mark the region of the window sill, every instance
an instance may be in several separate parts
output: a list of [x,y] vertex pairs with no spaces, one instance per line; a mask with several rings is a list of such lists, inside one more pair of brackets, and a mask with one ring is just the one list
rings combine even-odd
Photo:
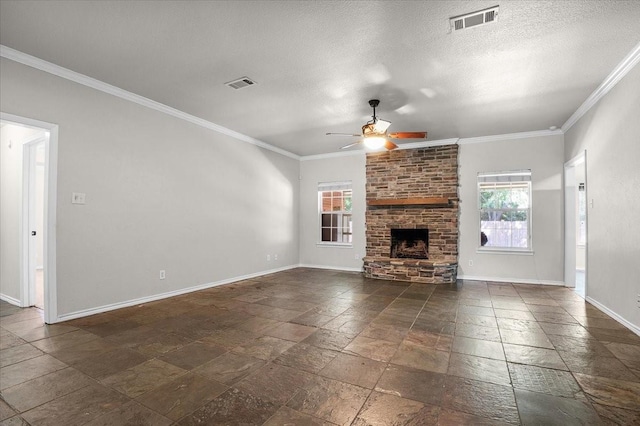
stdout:
[[481,254],[486,254],[509,255],[521,255],[530,256],[534,255],[534,251],[530,249],[520,249],[498,248],[491,248],[481,247],[476,249],[476,253]]
[[354,244],[350,243],[329,242],[317,242],[316,245],[317,247],[332,248],[330,247],[339,248],[352,248]]

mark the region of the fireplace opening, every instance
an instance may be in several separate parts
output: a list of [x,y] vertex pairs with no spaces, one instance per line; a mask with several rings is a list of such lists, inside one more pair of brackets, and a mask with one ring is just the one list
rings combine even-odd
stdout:
[[428,229],[424,228],[425,229],[391,229],[391,258],[405,258],[428,259]]

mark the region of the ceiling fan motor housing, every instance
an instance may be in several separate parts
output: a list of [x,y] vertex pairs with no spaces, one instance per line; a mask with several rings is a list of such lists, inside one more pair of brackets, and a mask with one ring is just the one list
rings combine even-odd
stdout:
[[362,127],[362,135],[365,137],[376,136],[378,137],[386,135],[386,128],[392,123],[384,121],[385,125],[384,128],[377,127],[379,119],[377,118],[375,109],[379,105],[380,101],[377,99],[372,99],[367,103],[373,108],[373,112],[372,119],[363,126]]

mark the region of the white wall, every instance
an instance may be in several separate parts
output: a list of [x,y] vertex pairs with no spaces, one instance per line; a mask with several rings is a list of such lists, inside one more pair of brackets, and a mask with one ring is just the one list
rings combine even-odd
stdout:
[[[365,237],[365,218],[366,204],[365,181],[365,168],[366,160],[364,152],[357,155],[335,157],[300,161],[300,264],[351,270],[361,270],[363,264],[362,259],[365,255],[366,242]],[[353,246],[349,248],[318,245],[319,239],[319,225],[317,189],[319,182],[340,182],[343,181],[352,181],[353,189]]]
[[1,297],[14,303],[20,299],[20,252],[22,245],[20,239],[21,233],[20,229],[22,224],[21,218],[23,193],[22,189],[23,157],[23,143],[36,137],[43,131],[8,124],[0,128],[0,278],[0,293]]
[[593,207],[588,205],[588,231],[587,298],[610,310],[629,323],[640,333],[640,310],[637,305],[637,296],[640,292],[640,219],[640,174],[639,170],[640,144],[640,66],[636,65],[626,76],[565,134],[565,160],[571,159],[583,150],[587,150],[587,196],[589,201],[593,200]]
[[[513,140],[503,140],[490,142],[462,144],[459,152],[460,216],[459,278],[558,284],[563,284],[563,190],[562,185],[563,163],[563,135],[553,135]],[[477,208],[477,173],[482,172],[532,169],[532,241],[534,255],[481,253],[477,252],[479,237],[479,214]],[[473,266],[469,266],[469,260],[473,260]]]
[[[299,162],[124,100],[2,58],[0,111],[58,124],[57,294],[58,314],[62,316],[85,310],[290,266],[299,263],[298,234],[298,188]],[[72,192],[86,192],[86,205],[70,204]],[[266,261],[266,254],[278,254],[278,261]],[[166,270],[167,280],[158,280],[159,269]]]

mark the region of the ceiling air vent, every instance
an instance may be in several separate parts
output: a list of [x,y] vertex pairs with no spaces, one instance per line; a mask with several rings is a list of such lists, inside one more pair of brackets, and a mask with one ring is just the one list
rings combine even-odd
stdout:
[[498,17],[499,6],[495,6],[490,8],[475,12],[455,17],[450,18],[450,23],[451,31],[454,32],[468,28],[480,26],[491,23],[496,22]]
[[234,89],[241,89],[246,87],[251,86],[256,84],[256,82],[247,77],[243,77],[226,83],[224,84]]

